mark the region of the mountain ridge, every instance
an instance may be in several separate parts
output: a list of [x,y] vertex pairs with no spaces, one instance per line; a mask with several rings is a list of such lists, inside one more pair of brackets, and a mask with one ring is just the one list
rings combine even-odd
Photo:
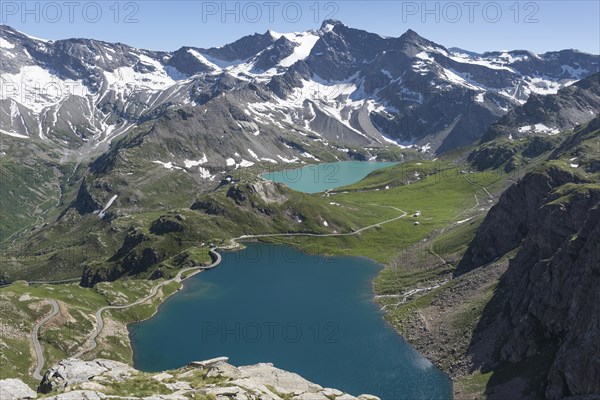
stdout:
[[[388,146],[394,142],[443,151],[465,145],[482,135],[491,122],[528,98],[531,92],[552,93],[598,68],[598,56],[566,50],[538,55],[523,51],[485,53],[476,57],[453,52],[409,30],[397,38],[390,38],[348,27],[338,21],[326,20],[320,29],[297,33],[279,34],[272,31],[247,36],[227,45],[205,49],[187,45],[172,52],[152,51],[90,39],[68,39],[53,41],[34,39],[5,25],[0,30],[5,45],[1,48],[4,86],[17,91],[5,93],[0,100],[3,134],[19,138],[36,136],[61,148],[83,150],[92,153],[95,146],[103,148],[115,138],[127,133],[143,120],[159,114],[172,107],[195,107],[206,104],[193,94],[199,90],[204,98],[215,89],[206,83],[218,75],[231,81],[230,87],[243,91],[248,82],[264,89],[266,97],[259,103],[261,110],[249,102],[247,111],[256,119],[265,118],[279,130],[287,129],[286,125],[270,120],[275,115],[264,107],[280,106],[291,118],[290,123],[322,135],[325,124],[334,132],[347,132],[353,139],[379,146]],[[78,92],[46,93],[27,84],[45,87],[72,88]],[[317,107],[322,113],[317,121],[311,121],[311,107]],[[290,93],[313,104],[309,106],[298,101],[289,104]],[[67,121],[67,114],[90,115]],[[288,89],[271,91],[274,86],[280,88],[283,79]],[[461,115],[457,122],[445,114]],[[460,113],[460,108],[466,106],[469,111]],[[345,139],[339,139],[341,145],[348,144]],[[449,113],[440,109],[453,107]],[[563,64],[565,57],[574,59]]]

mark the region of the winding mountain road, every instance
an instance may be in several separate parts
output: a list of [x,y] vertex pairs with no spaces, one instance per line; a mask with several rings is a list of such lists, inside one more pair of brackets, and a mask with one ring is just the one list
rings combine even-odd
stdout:
[[[72,357],[78,358],[96,348],[97,346],[96,338],[100,335],[104,327],[104,322],[102,318],[102,313],[107,310],[115,310],[126,309],[143,303],[153,298],[162,287],[173,282],[181,282],[201,271],[211,269],[219,265],[222,259],[221,255],[213,249],[209,249],[210,253],[215,256],[215,260],[210,265],[201,267],[193,267],[181,270],[174,278],[162,282],[153,287],[148,295],[129,304],[118,306],[106,306],[99,309],[95,312],[96,325],[90,337],[87,342],[87,346],[82,349],[74,355]],[[195,272],[188,275],[184,278],[181,277],[187,272],[196,270]]]
[[52,311],[38,322],[34,327],[31,333],[31,338],[36,354],[37,360],[37,364],[33,374],[34,379],[42,380],[41,371],[44,365],[44,357],[41,345],[39,341],[39,331],[40,327],[53,318],[58,314],[59,310],[59,306],[56,300],[50,299],[46,301],[52,305]]
[[404,218],[408,213],[393,206],[383,206],[375,204],[371,204],[374,205],[393,209],[403,214],[399,216],[374,224],[361,228],[351,232],[343,233],[322,234],[306,233],[289,233],[267,234],[243,235],[229,240],[233,247],[237,247],[238,241],[258,238],[281,237],[299,236],[302,237],[339,237],[356,235],[366,230],[374,228]]
[[[148,295],[129,304],[117,306],[105,306],[97,310],[95,314],[96,324],[92,333],[88,339],[85,347],[72,356],[76,358],[80,357],[96,348],[97,344],[96,340],[104,328],[104,322],[102,316],[105,310],[115,310],[126,309],[143,303],[153,298],[163,286],[173,282],[181,282],[201,271],[214,268],[220,264],[222,259],[221,254],[216,251],[218,247],[209,249],[210,254],[214,256],[214,260],[210,265],[202,267],[193,267],[181,270],[175,277],[169,280],[161,282],[153,287]],[[346,233],[317,234],[309,233],[289,233],[244,235],[229,240],[233,247],[239,246],[238,241],[263,238],[274,237],[304,236],[307,237],[336,237],[357,235],[366,230],[390,223],[405,217],[408,213],[393,206],[384,206],[373,204],[374,205],[393,209],[401,213],[399,216]],[[42,349],[38,338],[39,328],[58,313],[58,303],[54,300],[48,300],[54,307],[53,313],[47,316],[36,324],[31,334],[32,340],[34,344],[37,356],[37,367],[33,375],[35,379],[42,379],[40,372],[43,367],[44,361]],[[188,275],[183,278],[184,274],[191,271],[195,271]]]

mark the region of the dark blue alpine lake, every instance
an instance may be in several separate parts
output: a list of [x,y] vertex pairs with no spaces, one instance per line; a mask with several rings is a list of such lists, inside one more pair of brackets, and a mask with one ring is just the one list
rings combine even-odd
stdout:
[[417,352],[385,322],[381,311],[372,301],[371,281],[381,269],[380,265],[368,259],[353,257],[325,257],[307,254],[288,246],[252,243],[243,251],[223,253],[223,261],[216,269],[198,274],[185,282],[185,288],[167,300],[153,318],[129,326],[136,368],[146,371],[159,371],[181,367],[191,361],[227,356],[233,365],[244,365],[270,361],[277,367],[294,372],[325,387],[334,387],[354,395],[365,393],[377,395],[383,400],[452,399],[451,383],[448,377]]

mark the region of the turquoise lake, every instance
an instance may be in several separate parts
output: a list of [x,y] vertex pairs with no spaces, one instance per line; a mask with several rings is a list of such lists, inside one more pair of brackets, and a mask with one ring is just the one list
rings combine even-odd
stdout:
[[383,400],[452,399],[452,387],[449,378],[418,353],[384,321],[382,312],[372,301],[371,281],[381,269],[380,265],[367,259],[354,257],[339,257],[327,258],[303,253],[289,246],[250,243],[244,251],[223,253],[223,261],[216,269],[198,274],[185,282],[184,289],[168,299],[153,318],[129,326],[136,368],[151,372],[182,367],[192,361],[228,355],[230,363],[238,366],[270,361],[277,367],[294,372],[325,387],[334,387],[354,395],[365,393],[377,395]]
[[343,161],[341,162],[316,164],[296,169],[268,172],[261,175],[262,178],[276,182],[285,184],[292,189],[302,192],[309,193],[315,193],[351,184],[359,181],[365,177],[370,173],[376,170],[398,164],[394,162],[374,162],[352,161]]

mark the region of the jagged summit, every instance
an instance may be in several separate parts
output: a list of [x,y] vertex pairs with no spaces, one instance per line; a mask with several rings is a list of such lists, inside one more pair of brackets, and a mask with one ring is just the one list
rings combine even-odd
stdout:
[[439,49],[439,52],[445,53],[449,52],[445,47],[429,40],[420,35],[416,31],[409,29],[398,38],[395,40],[405,45],[411,45],[416,47],[416,48],[424,50]]
[[320,29],[322,31],[327,31],[331,30],[337,26],[345,26],[341,21],[334,19],[327,19],[322,22]]
[[400,38],[403,38],[407,40],[416,40],[425,39],[421,36],[415,31],[411,29],[408,29],[405,33],[400,36]]

